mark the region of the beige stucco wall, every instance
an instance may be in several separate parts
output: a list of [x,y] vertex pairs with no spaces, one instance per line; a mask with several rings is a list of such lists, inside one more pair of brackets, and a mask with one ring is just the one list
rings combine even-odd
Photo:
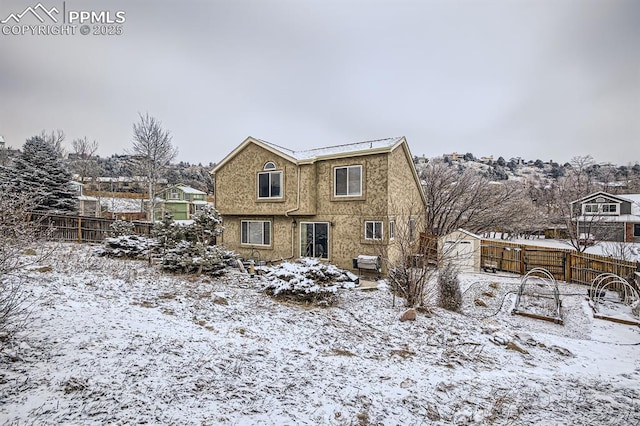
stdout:
[[[396,221],[396,237],[389,247],[388,257],[392,263],[400,262],[407,252],[416,252],[419,241],[419,233],[424,231],[425,206],[421,193],[422,189],[416,181],[413,172],[414,166],[409,154],[401,145],[390,153],[388,158],[389,166],[388,195],[389,193],[388,204],[389,218]],[[409,232],[409,221],[412,217],[415,221],[415,228],[414,239],[408,246]]]
[[[252,214],[259,215],[274,215],[283,214],[287,211],[296,207],[297,197],[297,165],[255,144],[248,144],[244,149],[226,163],[215,175],[216,195],[216,207],[222,215]],[[282,199],[272,200],[257,200],[257,173],[263,171],[264,165],[267,161],[273,161],[276,165],[276,170],[283,170],[282,184],[284,190]]]
[[[292,235],[292,231],[297,233],[297,228],[293,228],[291,219],[284,216],[224,216],[223,221],[224,231],[222,235],[218,240],[225,247],[238,253],[241,257],[267,261],[276,261],[284,259],[290,259],[292,255],[291,247]],[[262,220],[271,222],[271,246],[263,246],[245,245],[240,243],[240,228],[242,220]],[[293,257],[298,257],[297,253]]]

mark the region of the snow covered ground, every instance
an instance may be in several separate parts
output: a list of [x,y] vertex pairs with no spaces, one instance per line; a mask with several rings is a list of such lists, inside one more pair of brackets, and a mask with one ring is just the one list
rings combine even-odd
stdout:
[[[29,331],[0,345],[0,424],[221,424],[334,425],[397,424],[640,425],[640,328],[594,319],[585,299],[586,288],[562,283],[564,325],[510,315],[520,277],[489,274],[461,275],[465,303],[463,315],[437,309],[432,317],[419,313],[416,322],[398,321],[405,309],[399,304],[394,307],[389,290],[343,290],[338,305],[330,308],[307,307],[276,301],[263,293],[261,280],[233,270],[222,278],[165,275],[141,262],[109,259],[92,256],[88,245],[61,245],[49,268],[31,271],[24,290],[36,299]],[[474,299],[482,299],[488,306],[475,306]]]

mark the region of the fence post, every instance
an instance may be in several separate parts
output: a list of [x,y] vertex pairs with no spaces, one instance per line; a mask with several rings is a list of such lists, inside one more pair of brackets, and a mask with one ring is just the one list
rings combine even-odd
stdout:
[[564,269],[565,281],[568,283],[572,281],[572,273],[571,269],[572,253],[568,252],[564,252]]
[[526,246],[522,245],[520,245],[520,275],[525,275],[526,273],[526,267],[525,263],[526,257],[525,252],[526,250]]
[[78,231],[77,229],[78,235],[78,242],[81,243],[82,241],[82,223],[81,216],[78,216]]

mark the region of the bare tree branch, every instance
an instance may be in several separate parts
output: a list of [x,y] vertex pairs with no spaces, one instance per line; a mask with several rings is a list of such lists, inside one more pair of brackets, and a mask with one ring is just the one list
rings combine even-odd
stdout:
[[162,177],[171,161],[175,159],[178,153],[177,148],[172,145],[172,137],[169,131],[164,130],[160,121],[146,113],[145,115],[139,114],[140,121],[133,125],[134,138],[131,153],[136,157],[135,161],[141,175],[145,176],[147,180],[149,197],[149,220],[155,221],[156,192],[158,181]]

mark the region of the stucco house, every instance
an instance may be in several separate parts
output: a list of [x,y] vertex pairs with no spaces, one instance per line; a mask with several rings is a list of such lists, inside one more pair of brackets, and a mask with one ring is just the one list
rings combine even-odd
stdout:
[[203,206],[208,204],[206,197],[206,193],[186,185],[179,184],[168,187],[157,195],[164,201],[161,204],[162,214],[167,213],[171,215],[174,220],[186,220],[191,219],[193,214],[197,212]]
[[580,233],[584,235],[593,235],[596,240],[627,242],[640,242],[640,194],[619,194],[615,195],[600,191],[571,202],[572,209],[577,217],[576,225]]
[[214,168],[216,207],[222,216],[225,229],[219,242],[246,258],[267,261],[275,261],[307,256],[320,258],[346,269],[353,269],[353,259],[360,255],[375,256],[395,261],[404,256],[409,242],[417,241],[418,233],[422,228],[426,203],[406,139],[401,137],[369,141],[302,151],[295,151],[249,136]]

